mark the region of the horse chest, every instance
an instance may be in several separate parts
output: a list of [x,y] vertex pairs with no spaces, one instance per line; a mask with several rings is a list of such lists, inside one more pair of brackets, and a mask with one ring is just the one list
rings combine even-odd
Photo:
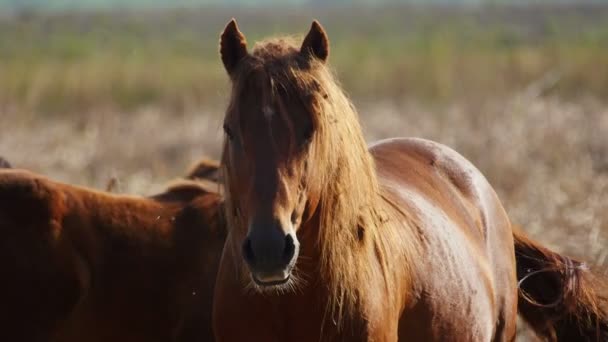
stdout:
[[214,313],[215,336],[218,342],[227,341],[278,342],[288,341],[293,342],[335,341],[364,342],[370,341],[367,321],[362,318],[347,321],[339,332],[334,322],[326,310],[326,297],[323,287],[313,285],[317,282],[311,280],[310,284],[294,293],[274,294],[261,294],[244,291],[239,287],[239,282],[227,282],[221,287],[217,287],[215,302],[221,301],[221,305],[216,305]]

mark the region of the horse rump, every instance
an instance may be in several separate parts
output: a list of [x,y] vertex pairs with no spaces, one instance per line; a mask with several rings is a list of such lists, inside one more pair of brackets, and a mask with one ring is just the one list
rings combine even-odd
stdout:
[[547,341],[608,341],[608,287],[606,279],[594,273],[583,263],[554,252],[529,239],[522,232],[514,231],[514,239],[517,268],[519,313],[539,337]]

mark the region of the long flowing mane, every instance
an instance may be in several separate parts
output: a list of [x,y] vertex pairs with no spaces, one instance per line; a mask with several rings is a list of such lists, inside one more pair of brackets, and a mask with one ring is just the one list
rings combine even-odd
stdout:
[[[248,80],[254,68],[262,68],[272,88],[267,92],[277,96],[282,106],[280,115],[289,115],[289,109],[305,104],[312,118],[315,129],[307,159],[312,166],[305,183],[309,191],[319,193],[319,205],[317,209],[320,225],[317,245],[320,255],[320,275],[328,285],[328,310],[335,322],[340,322],[344,316],[354,310],[361,298],[363,289],[374,279],[378,279],[378,267],[372,263],[380,261],[380,269],[387,281],[386,272],[390,269],[386,255],[385,237],[380,236],[381,227],[385,222],[379,210],[380,198],[374,162],[367,148],[355,109],[340,87],[328,66],[314,59],[302,59],[297,46],[292,38],[276,38],[256,43],[251,54],[256,62],[242,67],[233,79],[233,94],[226,116],[239,115],[239,103],[242,99],[234,94],[248,94],[245,87],[259,84]],[[238,211],[235,207],[232,198],[235,194],[226,170],[225,179],[227,192],[226,203],[230,227],[240,226]],[[230,160],[226,156],[226,144],[224,144],[223,165],[225,169],[230,169]]]

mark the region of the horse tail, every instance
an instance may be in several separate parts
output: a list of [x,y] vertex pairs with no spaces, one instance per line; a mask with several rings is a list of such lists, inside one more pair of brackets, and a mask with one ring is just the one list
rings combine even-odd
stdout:
[[0,169],[8,169],[12,168],[11,164],[5,159],[2,157],[0,157]]
[[514,229],[514,243],[517,269],[518,289],[518,312],[527,324],[528,323],[538,336],[547,341],[608,341],[608,286],[606,280],[599,275],[595,274],[583,263],[554,252],[529,239],[521,232]]

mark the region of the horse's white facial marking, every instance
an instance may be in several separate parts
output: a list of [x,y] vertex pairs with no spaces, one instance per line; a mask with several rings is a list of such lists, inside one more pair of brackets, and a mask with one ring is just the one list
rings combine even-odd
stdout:
[[270,121],[275,114],[275,111],[269,106],[265,106],[263,109],[263,113],[266,120],[269,121]]

